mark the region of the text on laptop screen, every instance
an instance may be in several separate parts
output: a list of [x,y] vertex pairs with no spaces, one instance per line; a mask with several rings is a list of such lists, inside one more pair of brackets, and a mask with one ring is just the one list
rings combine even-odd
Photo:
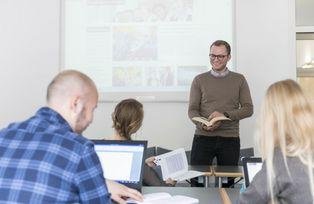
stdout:
[[100,160],[104,173],[104,178],[110,179],[121,182],[132,182],[136,183],[140,180],[140,176],[143,157],[144,146],[139,144],[140,145],[133,145],[103,144],[95,145],[95,150]]

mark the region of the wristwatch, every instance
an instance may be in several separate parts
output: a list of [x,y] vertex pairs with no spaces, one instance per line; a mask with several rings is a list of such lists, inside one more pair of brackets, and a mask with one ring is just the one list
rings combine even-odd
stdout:
[[230,118],[230,115],[226,112],[224,112],[223,115],[228,118]]

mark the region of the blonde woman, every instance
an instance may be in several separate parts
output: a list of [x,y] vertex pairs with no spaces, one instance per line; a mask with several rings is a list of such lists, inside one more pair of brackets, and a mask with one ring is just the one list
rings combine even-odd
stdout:
[[[113,127],[115,131],[112,139],[117,140],[132,140],[131,136],[138,131],[142,124],[143,119],[144,115],[143,106],[141,103],[134,99],[125,99],[118,103],[115,108],[114,112],[112,114]],[[166,182],[159,178],[157,174],[153,169],[155,165],[154,161],[155,157],[149,157],[145,161],[143,180],[144,185],[153,186],[170,186],[175,185],[175,181],[168,179]]]
[[307,100],[298,84],[292,80],[284,80],[271,85],[268,89],[262,105],[258,132],[260,148],[263,160],[262,170],[257,173],[249,187],[240,196],[240,203],[309,203],[314,204],[313,172],[314,162],[313,163],[314,153],[314,112],[308,100]]

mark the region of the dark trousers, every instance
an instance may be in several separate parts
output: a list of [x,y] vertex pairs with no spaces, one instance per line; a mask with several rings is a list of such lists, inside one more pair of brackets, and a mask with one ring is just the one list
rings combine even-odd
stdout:
[[[217,165],[235,166],[239,165],[238,164],[240,149],[240,138],[214,136],[214,137],[210,136],[194,135],[191,153],[191,165],[212,165],[212,160],[216,157],[217,161]],[[234,184],[233,179],[228,179],[228,183],[226,187]]]

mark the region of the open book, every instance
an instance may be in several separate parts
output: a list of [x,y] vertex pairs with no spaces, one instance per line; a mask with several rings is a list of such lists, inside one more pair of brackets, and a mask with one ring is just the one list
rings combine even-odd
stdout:
[[169,193],[161,192],[159,193],[144,194],[143,197],[144,197],[143,202],[140,202],[132,200],[131,199],[127,200],[127,203],[130,204],[136,203],[141,204],[198,204],[199,202],[199,200],[198,199],[186,196],[179,195],[171,196]]
[[208,118],[202,117],[193,117],[192,120],[199,122],[209,127],[211,126],[218,121],[227,120],[229,120],[230,122],[231,119],[224,116],[217,116],[219,117],[215,117],[210,120],[206,119]]
[[189,171],[188,169],[188,165],[187,158],[185,152],[183,148],[181,148],[155,157],[155,161],[156,165],[160,165],[162,174],[163,180],[168,180],[166,179],[170,178],[177,181],[182,181],[196,177],[198,177],[204,175],[204,172],[196,171]]

